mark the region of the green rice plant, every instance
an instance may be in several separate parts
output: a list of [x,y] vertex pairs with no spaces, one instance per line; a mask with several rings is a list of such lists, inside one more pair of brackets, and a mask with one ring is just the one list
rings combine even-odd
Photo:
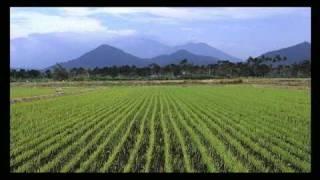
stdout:
[[[80,88],[72,87],[63,89],[68,95],[11,104],[10,121],[10,172],[146,172],[310,172],[311,167],[310,100],[310,93],[307,89],[301,90],[290,88],[278,88],[274,86],[259,86],[239,84],[209,85],[190,85],[116,86],[93,89],[84,86]],[[17,86],[11,88],[11,98],[44,95],[55,93],[52,87]],[[86,93],[76,93],[84,90]]]

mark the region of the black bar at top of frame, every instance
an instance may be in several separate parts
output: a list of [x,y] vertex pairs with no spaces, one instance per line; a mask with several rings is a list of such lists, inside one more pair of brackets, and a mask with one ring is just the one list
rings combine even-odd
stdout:
[[226,6],[231,7],[253,7],[262,6],[267,7],[265,6],[275,7],[273,6],[282,7],[310,7],[312,0],[259,0],[255,1],[249,0],[106,0],[102,1],[94,0],[21,0],[11,1],[9,0],[9,6],[31,6],[35,7],[37,6],[41,7],[46,6],[54,7],[65,6],[89,6],[93,7],[110,6],[117,6],[121,7],[130,6],[134,7],[135,6],[160,6],[183,7],[201,7],[205,6],[224,7]]

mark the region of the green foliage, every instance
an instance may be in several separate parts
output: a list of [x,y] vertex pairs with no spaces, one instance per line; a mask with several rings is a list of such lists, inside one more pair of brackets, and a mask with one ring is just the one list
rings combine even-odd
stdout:
[[67,80],[69,77],[68,71],[59,64],[58,64],[54,67],[53,74],[53,79],[56,80],[60,81],[65,80]]
[[217,64],[202,65],[200,66],[189,63],[187,59],[184,59],[177,64],[170,64],[162,67],[157,64],[153,63],[146,67],[127,66],[127,65],[118,67],[116,66],[90,69],[78,68],[74,68],[67,70],[60,65],[56,65],[53,71],[47,70],[44,73],[36,70],[27,70],[22,69],[18,71],[13,69],[10,77],[12,82],[24,80],[28,80],[37,81],[42,79],[67,80],[76,81],[99,80],[136,80],[140,79],[149,80],[157,79],[157,80],[180,79],[199,79],[222,78],[249,77],[292,77],[290,78],[299,77],[311,77],[311,69],[310,60],[306,60],[299,63],[289,65],[275,64],[285,62],[287,58],[278,56],[271,58],[262,56],[261,58],[254,58],[250,57],[246,62],[233,63],[228,61],[218,61]]

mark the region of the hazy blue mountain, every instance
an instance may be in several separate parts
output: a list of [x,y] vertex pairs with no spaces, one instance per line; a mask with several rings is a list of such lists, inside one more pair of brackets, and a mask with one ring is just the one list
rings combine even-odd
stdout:
[[178,50],[178,51],[168,55],[161,55],[150,59],[150,61],[154,62],[162,66],[170,64],[178,64],[181,60],[186,59],[188,60],[188,62],[199,65],[214,64],[218,61],[218,58],[208,56],[196,55],[191,53],[186,50]]
[[263,56],[268,57],[272,57],[272,58],[278,55],[279,55],[282,57],[287,57],[287,59],[286,61],[274,63],[276,65],[284,64],[287,65],[301,62],[305,60],[311,60],[311,44],[308,42],[304,42],[288,47],[277,50],[271,51],[263,54],[259,57]]
[[117,38],[108,42],[108,44],[123,50],[126,52],[141,58],[150,58],[166,53],[170,48],[170,47],[161,43],[157,41],[145,38],[135,37],[128,37],[126,38]]
[[135,65],[139,67],[144,66],[145,66],[151,63],[144,59],[142,59],[127,53],[117,48],[107,45],[103,44],[105,45],[101,45],[93,50],[86,53],[78,58],[69,61],[61,64],[63,67],[68,68],[78,67],[89,68],[112,66],[133,65]]
[[208,45],[204,43],[188,43],[183,45],[171,47],[163,44],[157,41],[145,38],[135,37],[131,37],[127,38],[119,38],[108,42],[108,44],[123,50],[133,55],[137,56],[141,58],[151,58],[162,55],[167,54],[171,54],[179,50],[186,50],[194,54],[206,56],[216,57],[222,60],[241,61],[241,59],[232,56]]
[[181,46],[171,47],[154,40],[137,36],[111,37],[99,34],[87,34],[63,32],[59,33],[34,34],[24,38],[17,38],[10,41],[10,67],[15,68],[32,68],[41,69],[70,59],[74,59],[102,44],[107,44],[120,49],[124,51],[140,58],[151,58],[165,54],[171,54],[181,49],[184,49],[194,54],[217,57],[224,59],[230,59],[229,56],[222,52],[203,43],[191,43]]
[[10,67],[17,68],[34,68],[39,69],[47,67],[55,64],[59,62],[63,62],[69,59],[73,59],[95,47],[101,44],[101,40],[92,39],[87,41],[81,38],[77,34],[69,33],[50,33],[46,34],[35,34],[28,37],[22,38],[17,38],[10,41]]
[[167,51],[169,47],[156,41],[144,38],[126,36],[115,38],[102,37],[99,35],[88,34],[86,37],[84,34],[66,33],[48,33],[46,34],[34,34],[24,38],[17,38],[10,41],[10,67],[17,68],[32,68],[41,69],[67,60],[76,58],[102,44],[108,44],[123,50],[135,56],[142,58],[151,58],[163,54]]
[[228,60],[232,62],[239,61],[241,61],[241,59],[234,57],[222,51],[208,45],[209,44],[203,43],[187,43],[187,44],[176,46],[169,50],[169,53],[184,49],[194,54],[206,56],[209,56],[217,58],[221,60]]
[[[89,68],[112,66],[134,65],[140,67],[147,66],[153,62],[158,64],[162,66],[170,64],[179,64],[181,60],[186,59],[191,63],[199,65],[214,64],[219,59],[208,56],[195,55],[185,50],[180,50],[176,52],[169,55],[161,55],[153,58],[145,59],[134,56],[119,49],[105,44],[98,47],[93,50],[86,53],[78,58],[62,63],[60,63],[63,67],[68,68],[78,67]],[[52,66],[48,68],[52,68]]]
[[154,40],[138,36],[109,37],[103,34],[85,33],[75,33],[60,32],[56,33],[34,34],[24,38],[17,38],[10,41],[10,67],[15,68],[31,68],[40,69],[72,59],[74,59],[102,44],[106,44],[120,49],[137,57],[146,59],[166,54],[171,54],[179,50],[184,49],[192,53],[193,54],[216,57],[222,59],[238,59],[236,58],[231,58],[225,53],[203,43],[189,43],[181,46],[171,47]]

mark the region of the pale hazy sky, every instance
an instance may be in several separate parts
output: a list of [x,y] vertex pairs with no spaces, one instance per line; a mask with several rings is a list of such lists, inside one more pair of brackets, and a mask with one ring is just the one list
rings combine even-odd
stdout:
[[168,45],[176,45],[191,41],[204,42],[235,56],[242,58],[259,55],[264,52],[296,44],[305,41],[311,41],[311,8],[241,8],[237,7],[233,8],[164,8],[160,7],[154,8],[41,8],[11,8],[10,29],[11,39],[19,37],[26,37],[31,34],[36,33],[44,34],[55,32],[86,33],[88,38],[101,34],[112,36],[135,36],[146,37],[157,40]]

